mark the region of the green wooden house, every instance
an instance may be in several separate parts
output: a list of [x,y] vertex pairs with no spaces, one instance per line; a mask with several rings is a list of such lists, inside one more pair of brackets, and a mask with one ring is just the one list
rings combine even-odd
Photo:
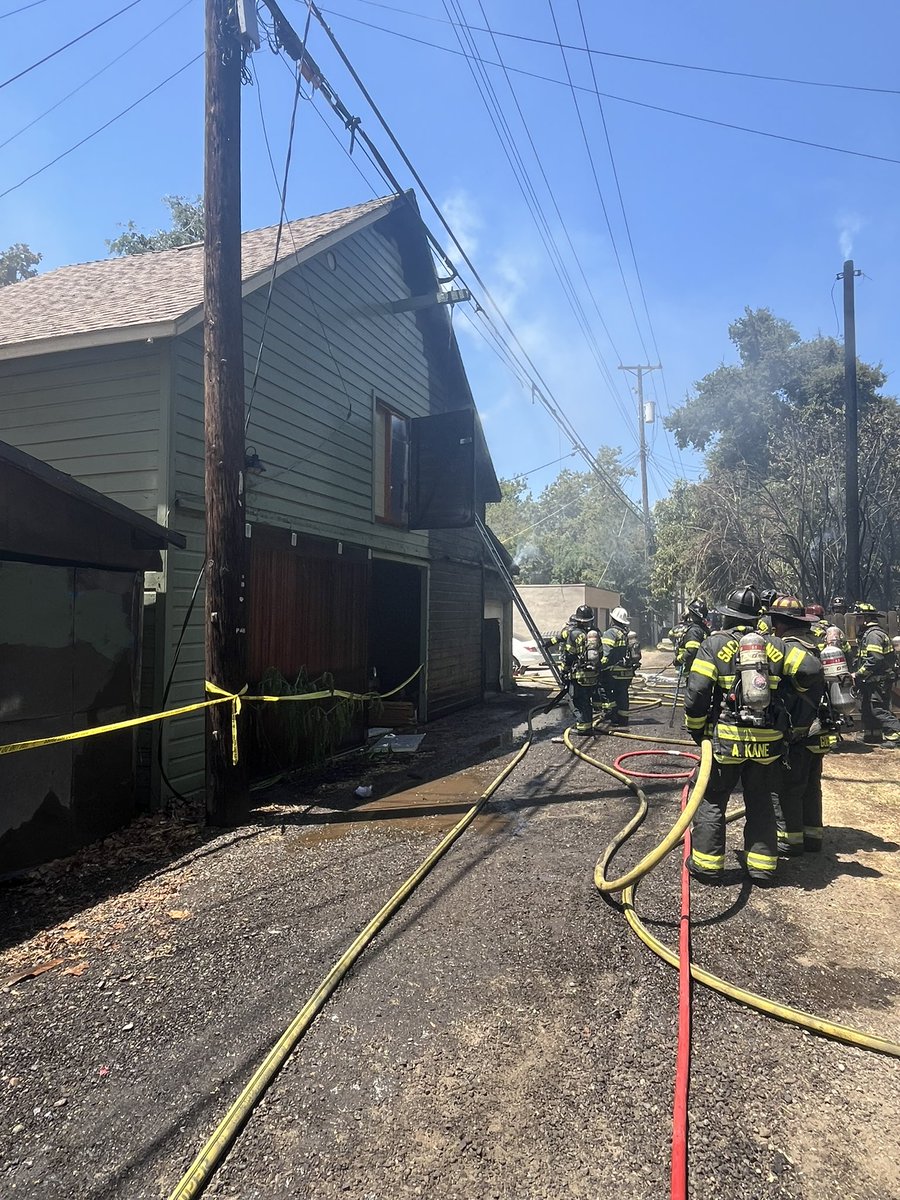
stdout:
[[[416,418],[475,410],[446,303],[436,303],[440,286],[426,233],[411,193],[290,222],[283,230],[261,356],[259,346],[275,252],[276,228],[245,233],[242,248],[247,405],[248,683],[257,684],[268,667],[290,676],[331,672],[338,686],[362,690],[375,679],[382,691],[401,682],[422,662],[426,669],[406,694],[426,721],[477,701],[506,676],[512,609],[473,529],[410,529],[408,520],[410,431]],[[202,245],[64,267],[0,290],[0,437],[185,538],[185,548],[168,548],[161,571],[146,574],[143,709],[159,707],[204,554],[203,445]],[[161,726],[161,760],[172,783],[185,794],[203,791],[205,765],[203,718],[186,717]],[[199,600],[186,630],[167,703],[172,707],[204,696],[202,604]],[[497,481],[474,414],[476,509],[500,497]],[[155,749],[146,748],[144,766],[151,795],[161,796]]]

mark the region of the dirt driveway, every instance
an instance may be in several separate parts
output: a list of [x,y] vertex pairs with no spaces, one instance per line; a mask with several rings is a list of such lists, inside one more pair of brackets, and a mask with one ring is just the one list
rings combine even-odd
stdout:
[[[481,817],[370,948],[322,1013],[249,1122],[208,1191],[219,1198],[404,1200],[417,1196],[537,1200],[579,1195],[644,1200],[667,1196],[676,1010],[676,975],[641,946],[591,884],[595,859],[634,807],[629,796],[556,743],[564,718],[557,712],[539,720],[536,745]],[[502,765],[522,737],[524,709],[540,695],[528,686],[519,695],[431,727],[415,759],[379,764],[359,760],[269,794],[241,828],[213,836],[148,819],[103,847],[0,894],[1,977],[61,958],[61,964],[0,992],[0,1195],[52,1200],[165,1197],[268,1049],[356,933]],[[736,1200],[900,1197],[895,1135],[900,1123],[900,1063],[809,1035],[696,988],[690,1116],[691,1196]],[[782,865],[780,887],[762,894],[734,871],[721,889],[694,888],[694,955],[698,962],[756,991],[900,1040],[900,940],[896,919],[900,870],[900,757],[860,746],[827,761],[826,853]],[[677,935],[678,865],[673,855],[642,885],[640,905],[659,936],[672,943]],[[651,786],[651,818],[622,859],[631,862],[658,840],[678,810],[673,788]],[[596,753],[610,760],[627,744],[595,738]],[[646,732],[669,733],[659,710],[646,713]],[[352,789],[368,781],[375,794],[360,808]]]

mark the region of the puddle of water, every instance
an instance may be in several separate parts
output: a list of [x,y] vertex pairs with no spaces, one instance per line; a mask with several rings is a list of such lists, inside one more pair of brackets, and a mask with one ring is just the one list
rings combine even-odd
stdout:
[[[465,771],[380,798],[367,801],[344,813],[309,814],[306,825],[290,843],[291,847],[298,850],[319,845],[346,836],[359,827],[382,830],[388,833],[441,835],[453,827],[482,794],[489,779],[483,772]],[[483,835],[495,835],[512,827],[514,818],[507,814],[488,811],[479,814],[470,828]]]

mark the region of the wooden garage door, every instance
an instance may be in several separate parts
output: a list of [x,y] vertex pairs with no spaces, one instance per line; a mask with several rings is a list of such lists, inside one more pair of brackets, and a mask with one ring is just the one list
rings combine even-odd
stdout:
[[292,548],[273,547],[262,544],[262,539],[253,537],[248,638],[248,672],[250,680],[256,684],[268,668],[274,667],[291,679],[303,668],[312,679],[329,671],[339,687],[365,691],[367,667],[368,563],[341,556],[315,557]]
[[433,561],[430,567],[429,596],[429,654],[427,683],[429,720],[479,701],[482,697],[482,635],[483,601],[482,568],[478,566],[446,561]]

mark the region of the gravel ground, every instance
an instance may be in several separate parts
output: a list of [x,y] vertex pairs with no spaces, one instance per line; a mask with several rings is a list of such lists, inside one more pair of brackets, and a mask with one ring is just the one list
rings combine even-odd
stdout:
[[[538,719],[536,744],[487,809],[372,945],[321,1014],[250,1120],[207,1192],[220,1198],[405,1200],[417,1196],[529,1200],[598,1195],[635,1200],[667,1196],[677,978],[637,942],[592,884],[593,862],[634,808],[625,791],[553,742],[564,724],[560,713]],[[103,846],[0,893],[1,980],[31,965],[63,959],[58,967],[0,992],[0,1195],[48,1199],[165,1198],[265,1053],[362,926],[482,790],[521,739],[524,710],[540,693],[527,686],[516,696],[430,726],[421,751],[409,761],[367,764],[354,759],[271,793],[241,828],[214,836],[148,819]],[[896,1149],[900,1091],[897,1061],[815,1038],[696,988],[690,1113],[690,1195],[740,1200],[900,1197]],[[694,889],[694,958],[715,972],[771,996],[900,1040],[897,896],[900,888],[897,760],[860,748],[828,759],[828,853],[785,866],[778,889],[752,891],[735,870],[724,887]],[[640,909],[666,941],[677,938],[678,863],[672,855],[640,887]],[[631,862],[659,839],[678,809],[673,787],[652,786],[650,819],[620,860]],[[608,761],[631,744],[597,737],[590,750]],[[374,801],[354,807],[352,789],[371,781]],[[647,729],[669,733],[659,712],[647,714]]]

